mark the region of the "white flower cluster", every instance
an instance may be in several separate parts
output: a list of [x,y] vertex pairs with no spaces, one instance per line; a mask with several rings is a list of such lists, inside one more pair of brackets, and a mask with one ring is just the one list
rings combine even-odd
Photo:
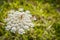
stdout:
[[8,17],[4,20],[7,22],[7,27],[6,25],[5,29],[14,33],[17,32],[20,34],[26,33],[25,32],[25,30],[29,30],[29,28],[34,27],[34,24],[32,22],[32,18],[31,20],[32,14],[31,16],[30,11],[26,10],[28,11],[23,11],[22,7],[21,9],[20,7],[18,11],[12,10],[11,9],[8,13]]

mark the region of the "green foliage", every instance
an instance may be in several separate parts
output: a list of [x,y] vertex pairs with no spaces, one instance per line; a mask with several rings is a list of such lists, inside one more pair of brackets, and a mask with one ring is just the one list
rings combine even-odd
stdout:
[[[59,20],[60,20],[59,16],[60,17],[60,13],[57,12],[57,10],[56,10],[56,6],[52,6],[50,3],[53,3],[54,2],[54,0],[47,0],[48,2],[47,3],[45,2],[44,4],[43,1],[45,1],[45,0],[42,0],[40,1],[40,0],[29,0],[29,1],[28,0],[13,0],[13,1],[12,0],[9,0],[9,1],[8,0],[1,0],[1,3],[0,3],[0,38],[1,40],[59,40],[60,39],[60,35],[59,34],[60,34],[60,21]],[[26,33],[22,35],[19,34],[17,33],[15,34],[5,30],[5,28],[4,28],[6,26],[6,23],[4,22],[4,18],[6,18],[7,17],[7,11],[11,10],[12,9],[18,10],[18,8],[24,8],[24,10],[30,10],[32,15],[35,15],[37,17],[37,20],[33,22],[36,24],[35,27],[33,29],[31,28],[30,31],[26,31]],[[57,6],[58,4],[56,4]],[[51,2],[49,3],[49,2]],[[59,23],[59,24],[58,24]],[[4,24],[4,25],[3,25]]]

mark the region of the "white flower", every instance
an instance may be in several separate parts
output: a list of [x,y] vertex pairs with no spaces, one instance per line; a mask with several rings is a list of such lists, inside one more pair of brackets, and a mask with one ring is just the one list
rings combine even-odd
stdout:
[[11,30],[11,32],[15,33],[16,31],[16,27],[12,27]]
[[[7,25],[5,29],[9,31],[9,30],[14,33],[17,31],[20,35],[21,34],[25,33],[26,29],[27,31],[31,28],[35,26],[34,25],[32,22],[32,18],[31,20],[32,15],[31,15],[29,10],[28,10],[24,12],[22,8],[20,9],[19,7],[19,11],[17,11],[11,10],[8,15],[8,16],[5,20],[7,23]],[[34,20],[36,20],[35,17]]]
[[14,24],[9,24],[13,27],[16,27],[16,25]]
[[30,23],[32,21],[30,20],[24,20],[25,22]]
[[24,26],[23,28],[27,30],[28,29],[29,31],[29,26]]
[[22,34],[26,32],[22,29],[19,29],[18,32],[20,34]]
[[29,9],[28,11],[27,9],[26,13],[30,13]]
[[31,25],[29,26],[34,27],[34,24],[32,23],[29,24]]

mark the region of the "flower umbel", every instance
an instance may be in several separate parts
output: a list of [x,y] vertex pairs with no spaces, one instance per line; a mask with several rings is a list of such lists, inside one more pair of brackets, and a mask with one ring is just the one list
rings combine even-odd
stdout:
[[14,33],[17,32],[20,34],[26,33],[25,32],[25,30],[30,30],[28,29],[34,27],[34,25],[31,18],[32,18],[32,14],[31,16],[30,11],[26,10],[28,11],[23,11],[22,7],[21,9],[20,7],[18,11],[12,10],[11,9],[8,13],[8,17],[4,20],[7,22],[7,26],[4,28],[9,31],[9,30]]

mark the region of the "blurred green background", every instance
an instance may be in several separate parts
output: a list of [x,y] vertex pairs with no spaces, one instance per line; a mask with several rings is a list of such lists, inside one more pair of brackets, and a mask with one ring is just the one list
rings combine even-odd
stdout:
[[[0,40],[60,40],[60,0],[0,0]],[[30,31],[26,31],[26,33],[22,35],[15,33],[16,34],[9,32],[11,31],[7,31],[5,30],[6,22],[4,20],[5,17],[6,19],[7,15],[7,11],[11,10],[12,9],[18,10],[18,8],[24,8],[24,10],[30,10],[31,14],[34,14],[32,15],[36,16],[37,20],[33,22],[36,24],[34,28],[32,29],[31,27]]]

